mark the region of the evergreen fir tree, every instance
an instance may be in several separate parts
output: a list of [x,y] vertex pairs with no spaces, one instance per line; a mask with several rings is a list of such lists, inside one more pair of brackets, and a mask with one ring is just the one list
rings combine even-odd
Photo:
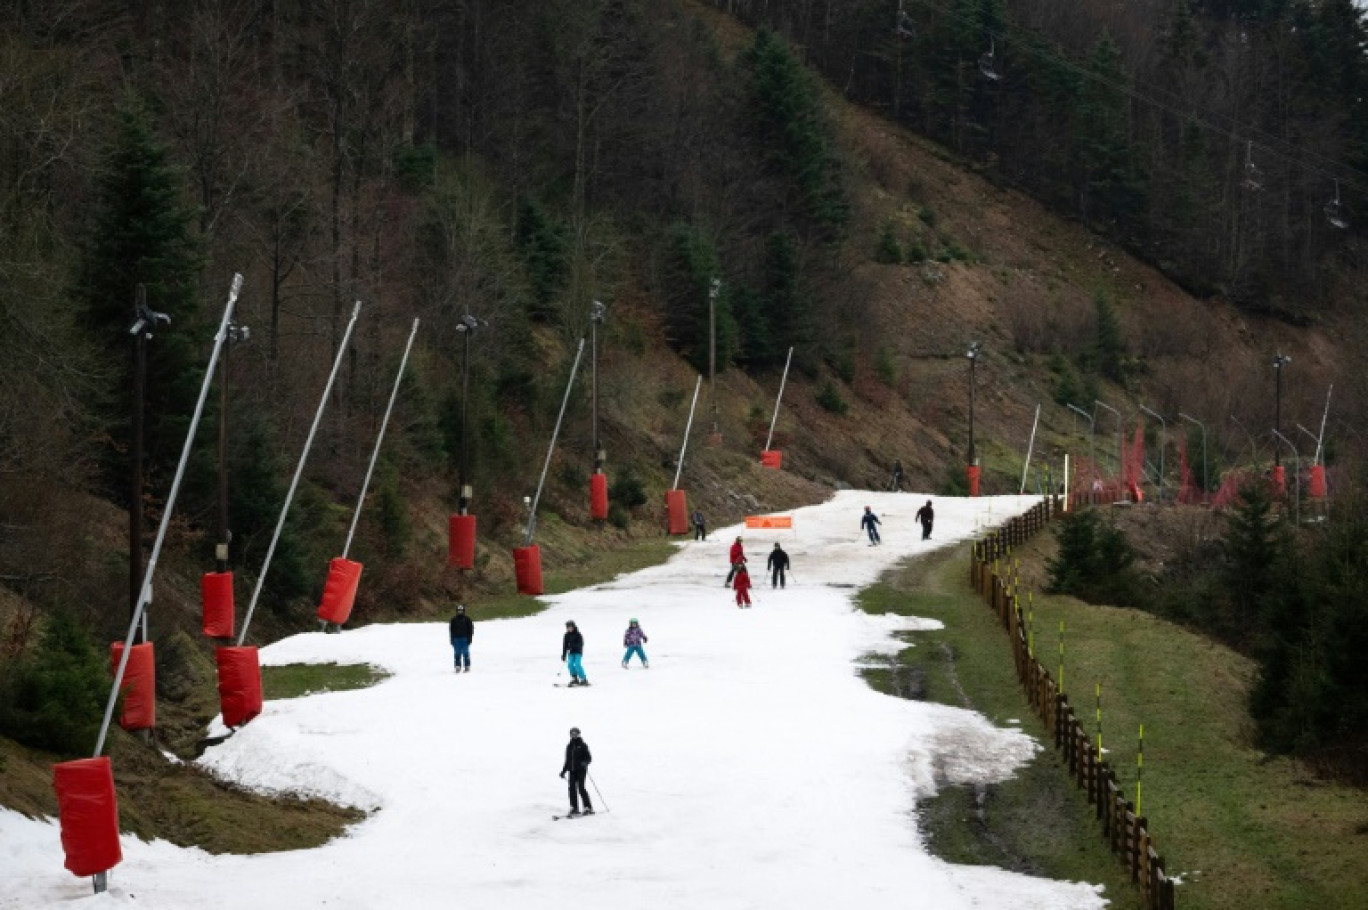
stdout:
[[[195,213],[183,203],[180,177],[137,98],[129,96],[118,113],[113,140],[105,155],[104,167],[96,183],[93,213],[86,239],[77,294],[88,314],[90,328],[116,363],[131,364],[129,327],[133,324],[136,287],[145,286],[147,306],[172,318],[169,325],[160,326],[147,343],[144,424],[145,459],[149,476],[168,475],[177,462],[202,381],[210,339],[197,297],[199,249],[191,228]],[[125,378],[110,399],[109,433],[119,451],[127,450],[132,399],[131,365],[121,368]],[[125,460],[121,454],[107,460],[113,488],[122,491]]]

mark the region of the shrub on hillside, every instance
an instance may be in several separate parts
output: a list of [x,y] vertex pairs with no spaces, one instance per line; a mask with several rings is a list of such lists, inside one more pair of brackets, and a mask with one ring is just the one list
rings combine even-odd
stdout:
[[0,671],[0,732],[22,744],[68,756],[89,753],[97,737],[111,681],[108,669],[89,634],[69,616],[59,612],[51,616],[38,646],[32,654],[16,658]]
[[1059,546],[1058,555],[1048,563],[1049,581],[1047,590],[1052,593],[1070,594],[1088,602],[1125,606],[1139,606],[1142,598],[1138,575],[1133,568],[1135,553],[1122,532],[1113,525],[1104,522],[1097,510],[1086,509],[1071,514],[1068,519],[1056,526],[1055,533]]

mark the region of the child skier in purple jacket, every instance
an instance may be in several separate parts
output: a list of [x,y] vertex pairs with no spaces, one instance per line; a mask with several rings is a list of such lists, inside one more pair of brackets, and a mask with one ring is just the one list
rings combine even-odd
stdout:
[[642,646],[648,639],[643,630],[639,625],[636,618],[630,620],[629,625],[624,635],[624,645],[627,649],[622,660],[622,667],[627,668],[631,658],[634,653],[639,656],[644,667],[649,669],[649,663]]

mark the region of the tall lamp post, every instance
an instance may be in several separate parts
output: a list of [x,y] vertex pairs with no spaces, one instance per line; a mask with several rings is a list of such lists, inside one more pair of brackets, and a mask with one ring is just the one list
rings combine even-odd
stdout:
[[1165,465],[1166,423],[1163,417],[1156,412],[1140,404],[1140,410],[1159,420],[1161,424],[1161,434],[1159,468],[1159,499],[1162,504],[1163,501],[1164,487]]
[[220,394],[218,437],[218,541],[215,548],[215,555],[218,573],[228,572],[229,549],[232,535],[228,525],[228,485],[227,450],[228,370],[230,352],[233,344],[247,341],[251,335],[249,327],[230,323],[226,326],[218,377]]
[[1204,497],[1209,491],[1209,481],[1207,463],[1207,433],[1205,425],[1200,421],[1181,412],[1179,414],[1180,418],[1188,421],[1199,426],[1202,435],[1203,487]]
[[1105,403],[1095,399],[1094,404],[1103,408],[1114,414],[1117,420],[1118,444],[1118,479],[1124,479],[1124,451],[1122,417],[1118,410]]
[[715,388],[716,347],[716,301],[720,290],[721,282],[719,277],[713,277],[710,283],[709,294],[709,391],[713,422],[711,437],[713,444],[720,444],[720,432],[718,422],[718,406]]
[[467,418],[469,361],[470,357],[470,341],[476,329],[480,324],[478,319],[471,315],[464,315],[454,328],[463,336],[462,389],[461,404],[461,456],[458,478],[459,491],[458,504],[459,514],[466,515],[474,492],[467,482],[469,451],[469,436]]
[[1097,471],[1095,457],[1095,420],[1093,415],[1075,405],[1069,403],[1065,405],[1071,410],[1087,419],[1090,427],[1089,440],[1090,464],[1090,469],[1095,479],[1097,476]]
[[[1274,430],[1280,434],[1281,428],[1280,414],[1281,410],[1281,393],[1283,368],[1292,361],[1290,356],[1279,353],[1273,359],[1272,364],[1275,370],[1276,379],[1275,386],[1275,419]],[[1275,469],[1280,466],[1280,450],[1274,446],[1274,461]]]
[[975,421],[976,386],[976,363],[982,351],[982,343],[978,341],[970,342],[966,355],[970,365],[968,438],[966,476],[970,487],[970,496],[976,496],[978,492],[979,473],[978,460],[976,452],[974,427]]
[[157,326],[170,324],[170,315],[152,310],[147,306],[145,285],[139,283],[135,289],[134,320],[128,331],[132,339],[132,407],[130,441],[130,459],[131,471],[129,549],[130,571],[130,611],[136,615],[143,582],[142,524],[143,462],[143,426],[146,367],[146,342],[153,337],[153,331]]
[[592,447],[594,454],[593,473],[601,473],[607,455],[601,447],[598,431],[597,335],[599,326],[604,322],[606,314],[606,306],[598,300],[593,300],[591,307],[590,317],[591,321],[591,425]]
[[1293,443],[1279,431],[1275,429],[1272,434],[1291,449],[1294,456],[1294,523],[1300,526],[1300,456]]

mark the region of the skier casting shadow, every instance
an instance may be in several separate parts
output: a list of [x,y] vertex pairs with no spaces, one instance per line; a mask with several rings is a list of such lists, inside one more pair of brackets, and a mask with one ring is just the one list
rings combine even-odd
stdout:
[[878,529],[880,522],[879,518],[872,511],[871,507],[866,506],[861,521],[861,528],[867,531],[870,545],[877,545],[881,543],[881,538]]
[[[590,749],[581,737],[581,731],[576,727],[570,729],[570,740],[566,746],[564,762],[560,777],[568,780],[568,789],[571,808],[569,817],[594,814],[594,810],[585,785],[588,767],[592,760]],[[584,808],[582,813],[578,804],[582,798]]]

